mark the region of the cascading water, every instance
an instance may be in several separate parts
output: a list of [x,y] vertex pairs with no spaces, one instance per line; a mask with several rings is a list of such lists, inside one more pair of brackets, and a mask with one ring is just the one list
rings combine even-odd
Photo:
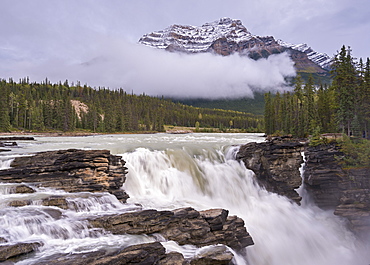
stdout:
[[[345,227],[343,220],[310,204],[296,205],[284,197],[266,191],[255,183],[253,173],[245,168],[243,164],[233,159],[238,148],[232,144],[244,144],[251,141],[264,141],[258,135],[238,134],[210,134],[174,135],[146,135],[100,136],[80,138],[62,137],[57,139],[51,138],[39,138],[37,144],[25,144],[11,155],[22,155],[30,152],[70,148],[99,149],[110,149],[112,153],[122,155],[129,172],[124,188],[130,196],[127,206],[119,203],[114,196],[107,194],[74,193],[70,194],[55,190],[36,188],[37,192],[32,194],[13,194],[12,190],[16,184],[0,184],[0,236],[9,242],[40,241],[44,244],[36,255],[16,264],[37,264],[38,259],[56,253],[81,253],[98,249],[154,241],[154,237],[140,236],[124,236],[112,235],[104,231],[89,228],[86,223],[86,217],[137,210],[139,202],[143,208],[172,209],[189,206],[199,210],[214,208],[223,208],[229,210],[230,215],[237,215],[244,219],[247,229],[253,238],[255,245],[247,247],[245,254],[236,256],[236,264],[259,265],[369,265],[369,257],[353,236]],[[68,209],[41,206],[40,202],[43,198],[55,194],[67,196]],[[171,241],[162,243],[169,250],[182,251],[187,258],[199,251],[193,246],[179,246]],[[33,204],[20,207],[9,207],[10,202],[29,199]],[[5,168],[10,165],[4,163],[0,165]]]
[[270,193],[258,186],[254,181],[253,173],[245,168],[242,164],[230,158],[235,154],[236,147],[231,147],[223,153],[218,150],[191,150],[186,148],[174,150],[154,151],[147,149],[138,149],[134,152],[123,154],[129,170],[127,181],[124,186],[130,195],[132,201],[139,202],[147,207],[166,209],[187,206],[191,206],[199,210],[211,208],[224,208],[244,219],[248,230],[254,239],[255,245],[247,248],[246,263],[256,265],[286,265],[293,264],[307,265],[315,264],[320,265],[337,264],[368,264],[365,260],[361,261],[356,250],[356,241],[352,234],[346,230],[345,225],[339,218],[314,206],[298,206],[284,197]]

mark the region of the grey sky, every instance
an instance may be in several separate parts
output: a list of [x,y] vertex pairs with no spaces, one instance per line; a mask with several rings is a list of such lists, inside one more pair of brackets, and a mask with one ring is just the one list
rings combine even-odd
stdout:
[[[228,1],[220,0],[103,0],[0,0],[1,15],[0,20],[0,78],[30,76],[32,81],[47,77],[63,80],[68,79],[77,79],[92,85],[123,86],[136,83],[134,79],[128,81],[130,67],[120,61],[135,62],[140,55],[147,53],[136,47],[136,43],[143,34],[163,29],[173,24],[201,25],[225,17],[240,19],[251,33],[262,36],[271,35],[290,43],[306,43],[318,52],[324,52],[331,56],[337,52],[343,44],[351,47],[355,57],[370,57],[370,0],[232,0]],[[90,68],[90,73],[75,66],[88,62],[100,65]],[[131,70],[131,76],[147,74],[147,72],[138,73],[142,67],[136,64]],[[96,75],[103,72],[104,78],[96,79]],[[288,63],[281,72],[289,68]],[[142,86],[136,89],[146,90]],[[173,63],[174,58],[168,60]],[[243,84],[249,80],[242,80]],[[138,93],[147,91],[134,91]],[[117,78],[123,75],[127,77]]]

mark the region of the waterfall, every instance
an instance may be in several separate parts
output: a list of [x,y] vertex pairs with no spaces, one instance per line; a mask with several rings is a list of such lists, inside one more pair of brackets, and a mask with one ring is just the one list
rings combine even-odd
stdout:
[[188,206],[201,210],[211,208],[224,208],[229,210],[231,215],[238,215],[244,219],[247,229],[253,237],[255,245],[248,247],[244,260],[247,264],[260,265],[331,265],[368,264],[368,261],[358,260],[356,241],[352,233],[347,230],[344,221],[330,213],[311,205],[299,206],[284,197],[268,192],[256,184],[253,172],[245,168],[243,164],[232,158],[238,147],[230,147],[226,150],[194,149],[184,148],[175,150],[171,149],[161,151],[139,148],[133,152],[122,154],[129,172],[124,188],[130,195],[133,202],[140,202],[145,208],[170,209]]
[[[36,143],[25,144],[22,148],[0,155],[0,170],[8,168],[14,157],[40,151],[74,148],[91,149],[110,149],[112,153],[122,155],[129,173],[123,187],[130,196],[127,204],[120,203],[113,195],[105,193],[70,193],[34,186],[36,193],[26,194],[13,194],[17,183],[4,184],[0,182],[0,240],[5,239],[10,244],[21,242],[42,242],[43,246],[35,254],[17,262],[17,265],[37,264],[37,260],[58,253],[83,253],[106,248],[110,249],[135,244],[160,240],[168,251],[173,250],[183,253],[186,258],[207,250],[188,245],[180,246],[175,242],[161,240],[160,235],[149,236],[127,235],[113,235],[101,229],[94,229],[88,226],[86,220],[95,216],[151,208],[160,210],[190,207],[200,210],[215,208],[223,208],[228,210],[230,215],[236,215],[244,219],[246,228],[253,238],[255,245],[247,247],[245,251],[235,254],[234,262],[240,265],[368,265],[370,261],[368,250],[369,245],[361,245],[346,227],[344,221],[331,212],[321,210],[312,203],[304,203],[300,207],[284,197],[268,192],[257,184],[253,172],[245,168],[244,164],[234,160],[239,145],[252,141],[259,142],[264,140],[259,135],[247,134],[200,134],[178,135],[159,134],[155,135],[106,135],[80,138],[66,137],[50,137],[38,138]],[[67,207],[63,209],[53,206],[42,206],[42,200],[56,194],[66,199]],[[11,204],[18,201],[30,202],[22,206],[11,208]],[[299,191],[305,202],[307,198],[302,185]]]
[[10,168],[10,165],[11,163],[14,159],[14,157],[10,156],[2,156],[4,157],[0,157],[0,170],[2,170]]
[[[43,245],[34,257],[21,261],[16,263],[20,265],[37,264],[38,259],[55,254],[62,253],[81,253],[88,252],[104,248],[114,248],[118,246],[128,246],[134,244],[155,241],[152,237],[136,235],[127,235],[123,236],[106,233],[104,230],[91,228],[88,224],[88,219],[98,215],[103,215],[137,210],[141,208],[135,205],[120,203],[115,196],[105,193],[98,194],[86,193],[68,193],[51,189],[35,188],[37,192],[30,194],[14,194],[13,191],[18,184],[4,184],[0,183],[0,238],[10,244],[21,242],[42,242]],[[42,199],[56,195],[65,197],[67,202],[68,209],[62,209],[52,206],[41,206]],[[32,204],[21,207],[8,207],[8,204],[15,201],[30,201]]]

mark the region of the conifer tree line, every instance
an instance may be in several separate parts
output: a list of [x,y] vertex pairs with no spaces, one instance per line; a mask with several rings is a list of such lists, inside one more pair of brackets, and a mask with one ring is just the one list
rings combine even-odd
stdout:
[[[48,79],[40,83],[30,82],[28,78],[24,78],[18,81],[0,79],[0,131],[6,132],[14,130],[33,131],[70,131],[83,130],[93,132],[112,133],[127,132],[156,131],[160,132],[164,130],[164,125],[195,127],[195,125],[202,127],[225,128],[237,128],[247,131],[263,131],[263,117],[241,112],[212,109],[197,108],[173,102],[164,98],[150,97],[146,95],[137,95],[126,93],[123,89],[113,90],[105,88],[92,88],[86,85],[81,86],[79,82],[75,85],[69,85],[67,80],[63,83],[52,84]],[[86,107],[79,111],[73,104],[74,102],[81,103]]]
[[311,135],[322,133],[344,133],[351,136],[370,138],[370,61],[368,57],[365,64],[362,59],[356,61],[352,56],[350,48],[343,46],[335,57],[331,68],[332,82],[329,86],[325,85],[316,86],[310,76],[305,84],[299,75],[295,78],[294,91],[290,92],[277,93],[273,95],[270,93],[265,94],[265,130],[267,134],[291,134],[298,137],[304,137]]

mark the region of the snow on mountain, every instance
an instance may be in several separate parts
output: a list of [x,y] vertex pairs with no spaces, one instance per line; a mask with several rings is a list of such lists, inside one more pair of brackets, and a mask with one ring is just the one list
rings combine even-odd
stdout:
[[195,26],[181,25],[173,25],[163,30],[144,35],[139,41],[139,43],[149,46],[164,49],[170,48],[182,51],[190,52],[194,53],[199,52],[206,52],[215,40],[222,38],[225,38],[229,41],[240,42],[249,40],[254,37],[242,24],[241,20],[233,20],[229,18],[222,18],[218,21],[205,24],[199,27]]
[[324,53],[320,53],[315,51],[310,47],[306,44],[293,44],[285,42],[279,39],[277,41],[280,45],[284,47],[289,48],[303,52],[307,54],[308,58],[325,69],[327,69],[330,65],[332,61],[331,57]]
[[240,20],[228,18],[221,18],[220,20],[205,24],[201,26],[179,25],[173,25],[163,30],[145,34],[138,42],[144,45],[170,51],[193,53],[206,52],[211,52],[222,55],[229,55],[236,52],[250,57],[256,59],[265,58],[272,54],[280,53],[288,50],[291,54],[292,59],[295,60],[298,69],[302,65],[307,68],[314,69],[315,72],[326,71],[320,68],[327,68],[331,61],[330,57],[325,54],[313,51],[308,45],[304,44],[295,45],[287,43],[281,40],[276,41],[274,37],[270,36],[261,37],[250,33]]

